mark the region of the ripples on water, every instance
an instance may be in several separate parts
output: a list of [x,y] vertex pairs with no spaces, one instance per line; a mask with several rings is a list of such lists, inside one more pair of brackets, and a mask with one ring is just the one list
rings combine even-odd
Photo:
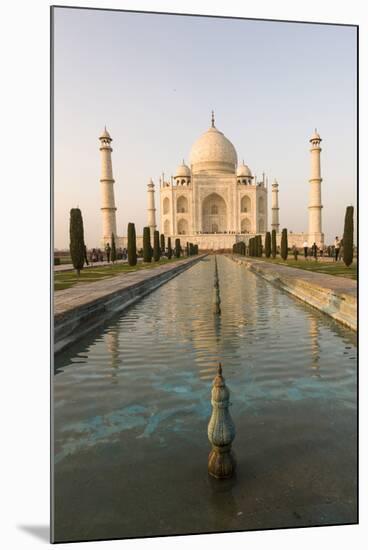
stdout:
[[108,323],[105,328],[79,342],[68,351],[56,357],[54,385],[55,425],[55,449],[57,462],[85,447],[111,442],[128,430],[135,429],[138,437],[159,436],[158,443],[164,444],[169,431],[185,435],[192,427],[186,418],[205,420],[210,414],[210,386],[218,361],[222,362],[225,376],[232,393],[232,413],[235,420],[247,412],[255,415],[269,403],[307,399],[328,400],[350,409],[356,407],[356,346],[355,335],[332,320],[292,298],[225,257],[218,257],[222,316],[217,318],[212,311],[214,260],[210,256],[163,286]]

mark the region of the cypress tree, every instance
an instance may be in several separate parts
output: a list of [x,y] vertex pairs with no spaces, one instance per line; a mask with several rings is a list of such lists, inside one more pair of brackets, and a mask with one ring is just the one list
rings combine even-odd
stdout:
[[353,224],[353,219],[354,207],[349,205],[346,209],[343,238],[343,261],[348,268],[352,263],[353,259],[353,233],[354,229]]
[[265,254],[266,258],[269,258],[271,254],[271,236],[270,232],[266,232],[265,243]]
[[281,256],[284,261],[287,259],[288,255],[288,243],[287,230],[285,227],[282,231],[281,242]]
[[72,208],[70,211],[70,223],[69,227],[70,239],[70,255],[72,260],[73,266],[76,270],[79,277],[81,268],[83,270],[85,250],[84,236],[83,221],[81,211],[79,208]]
[[150,241],[150,228],[148,227],[144,227],[143,230],[143,261],[146,262],[150,263],[152,259],[152,249]]
[[161,251],[161,255],[165,255],[165,235],[162,233],[160,236],[160,243]]
[[160,240],[159,231],[155,230],[154,233],[154,238],[153,257],[154,261],[156,262],[160,260]]
[[274,229],[272,230],[271,243],[271,252],[272,258],[275,258],[276,256],[277,251],[276,234],[276,230]]
[[180,257],[181,251],[180,239],[178,238],[176,238],[175,243],[175,257],[178,258]]
[[136,239],[135,224],[131,222],[129,223],[128,224],[128,229],[127,233],[128,237],[128,262],[130,266],[135,266],[137,263],[136,241]]
[[113,232],[111,235],[111,260],[113,264],[116,260],[116,250],[115,237]]
[[253,242],[253,238],[250,238],[249,241],[249,256],[252,257],[253,257],[254,249]]
[[171,237],[168,237],[168,259],[170,260],[172,257],[172,253],[173,253],[171,245]]

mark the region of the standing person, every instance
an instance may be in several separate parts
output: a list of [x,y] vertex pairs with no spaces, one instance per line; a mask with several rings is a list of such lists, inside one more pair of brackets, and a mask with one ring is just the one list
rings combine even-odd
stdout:
[[308,242],[306,241],[305,240],[303,244],[304,254],[305,260],[307,259],[308,253]]
[[340,261],[343,257],[343,237],[340,241],[340,247],[339,251],[338,258]]
[[340,248],[340,241],[337,235],[334,242],[335,260],[337,262],[339,256]]
[[314,257],[316,261],[317,259],[318,248],[317,246],[315,242],[314,242],[312,246],[312,254]]
[[107,261],[109,264],[110,260],[111,248],[109,243],[107,243],[105,247],[105,251],[107,256]]

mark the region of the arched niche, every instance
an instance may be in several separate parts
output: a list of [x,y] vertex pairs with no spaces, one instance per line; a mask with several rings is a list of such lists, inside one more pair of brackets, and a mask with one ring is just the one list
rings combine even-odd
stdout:
[[251,200],[249,196],[247,195],[246,195],[242,197],[241,202],[241,213],[250,213],[251,211]]
[[177,200],[177,213],[187,213],[188,211],[188,201],[186,197],[184,196],[179,196]]
[[168,214],[170,209],[170,202],[169,198],[165,197],[163,201],[163,214]]
[[216,193],[212,193],[205,198],[202,203],[202,231],[205,233],[223,233],[227,231],[227,208],[226,203],[223,197]]

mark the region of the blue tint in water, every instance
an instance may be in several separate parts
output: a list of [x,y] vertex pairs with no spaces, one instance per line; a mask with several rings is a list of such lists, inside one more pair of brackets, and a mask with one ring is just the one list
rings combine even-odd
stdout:
[[[226,257],[218,257],[222,315],[216,318],[212,310],[214,258],[207,258],[154,292],[111,321],[102,329],[56,357],[54,384],[55,421],[55,514],[58,540],[71,540],[236,529],[244,529],[354,521],[356,469],[356,335],[332,320],[275,288]],[[237,430],[234,446],[238,459],[238,477],[225,502],[217,495],[218,487],[207,483],[206,464],[209,447],[205,430],[211,413],[210,398],[211,384],[219,361],[223,364],[224,374],[231,392],[232,414]],[[101,507],[93,527],[88,519],[97,505]],[[175,497],[182,503],[182,514],[177,510]],[[134,488],[138,484],[140,488],[140,502]],[[121,497],[126,505],[122,520]],[[234,507],[248,512],[239,514]]]

